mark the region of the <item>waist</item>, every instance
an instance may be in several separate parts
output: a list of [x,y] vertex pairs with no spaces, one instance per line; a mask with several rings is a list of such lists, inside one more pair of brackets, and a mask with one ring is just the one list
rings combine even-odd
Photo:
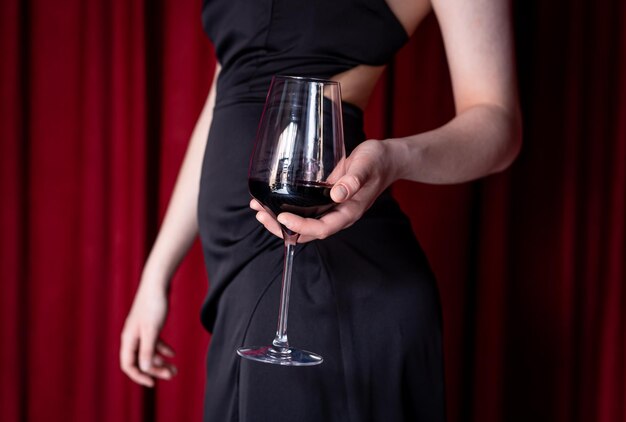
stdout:
[[302,56],[274,55],[270,53],[263,54],[259,53],[245,55],[234,62],[225,64],[220,73],[217,83],[217,92],[216,107],[237,103],[247,103],[264,102],[273,76],[278,75],[288,75],[324,79],[328,79],[359,64],[347,61],[339,61],[335,58],[330,58],[322,56]]
[[[209,144],[226,142],[231,145],[236,138],[238,143],[243,142],[249,145],[250,152],[258,124],[265,102],[266,91],[263,97],[242,92],[227,92],[217,94],[214,110],[213,121],[209,137]],[[346,156],[350,154],[358,145],[366,139],[364,131],[364,112],[357,106],[348,102],[342,101],[342,111],[344,134],[344,142],[346,150]],[[232,122],[239,122],[239,131],[244,131],[238,136],[228,136],[232,131]]]

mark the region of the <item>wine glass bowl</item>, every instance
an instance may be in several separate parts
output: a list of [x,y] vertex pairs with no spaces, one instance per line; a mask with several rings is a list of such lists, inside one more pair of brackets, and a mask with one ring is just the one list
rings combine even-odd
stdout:
[[[320,79],[286,76],[275,76],[272,80],[260,122],[249,167],[249,191],[275,219],[282,212],[288,212],[307,218],[318,218],[333,207],[330,191],[333,183],[343,171],[345,156],[340,87],[338,82]],[[287,319],[293,257],[294,249],[299,235],[281,225],[285,246],[285,260],[282,280],[278,327],[272,346],[248,347],[238,349],[237,353],[244,358],[263,362],[295,366],[320,364],[323,359],[317,354],[290,347],[287,338]]]

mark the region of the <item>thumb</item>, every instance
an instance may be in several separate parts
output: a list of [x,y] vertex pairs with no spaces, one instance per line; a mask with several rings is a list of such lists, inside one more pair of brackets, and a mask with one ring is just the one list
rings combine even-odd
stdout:
[[335,184],[331,190],[331,198],[334,202],[339,203],[344,202],[352,197],[356,194],[366,181],[368,176],[368,171],[364,168],[360,168],[360,166],[352,166],[345,175],[340,178]]
[[156,344],[157,336],[157,331],[153,329],[148,329],[143,333],[140,344],[139,357],[139,363],[140,369],[145,372],[151,369]]

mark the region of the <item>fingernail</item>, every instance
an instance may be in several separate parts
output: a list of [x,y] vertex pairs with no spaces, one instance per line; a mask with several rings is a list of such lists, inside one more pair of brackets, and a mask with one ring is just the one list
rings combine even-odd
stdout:
[[143,361],[140,361],[140,369],[145,372],[149,370],[150,368],[150,362],[145,360],[141,360]]
[[282,214],[278,216],[277,219],[279,223],[284,225],[287,226],[288,226],[288,218],[284,217]]
[[339,185],[335,187],[335,195],[334,195],[337,200],[340,201],[344,200],[347,197],[348,193],[347,189],[342,185]]

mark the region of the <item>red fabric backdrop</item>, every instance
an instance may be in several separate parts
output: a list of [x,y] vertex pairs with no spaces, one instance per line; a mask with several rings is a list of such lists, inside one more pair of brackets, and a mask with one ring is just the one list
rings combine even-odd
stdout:
[[[201,328],[197,313],[206,291],[206,277],[197,245],[182,266],[174,283],[170,318],[163,334],[178,350],[179,377],[150,392],[132,384],[118,369],[119,334],[143,264],[169,196],[185,146],[211,81],[214,62],[211,47],[200,30],[199,1],[79,1],[3,0],[0,4],[0,277],[0,420],[5,421],[199,421],[204,379],[204,356],[209,337]],[[626,420],[625,360],[626,160],[626,8],[621,1],[602,0],[593,3],[576,0],[568,2],[518,1],[515,10],[518,65],[525,124],[525,144],[519,160],[506,173],[456,187],[398,183],[395,190],[430,258],[439,279],[444,309],[449,421],[587,421],[614,422]],[[431,128],[449,118],[453,111],[443,49],[435,20],[431,16],[399,55],[379,85],[367,114],[369,136],[403,135]]]

